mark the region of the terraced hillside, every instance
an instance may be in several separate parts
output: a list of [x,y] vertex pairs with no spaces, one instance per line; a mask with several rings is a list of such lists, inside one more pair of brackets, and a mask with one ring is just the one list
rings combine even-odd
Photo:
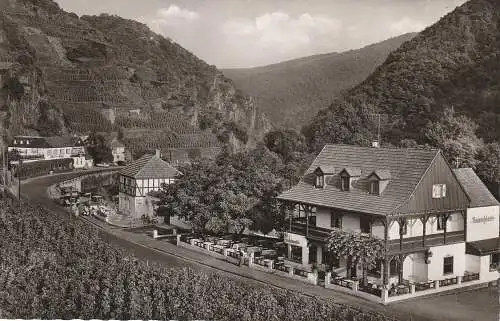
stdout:
[[[258,110],[252,99],[239,90],[213,66],[207,64],[177,44],[152,32],[144,24],[110,15],[80,17],[63,11],[52,0],[0,0],[0,104],[3,114],[1,133],[4,139],[19,134],[53,135],[74,133],[85,134],[92,132],[120,132],[129,148],[138,154],[149,149],[206,149],[211,151],[226,143],[237,149],[251,145],[271,128],[266,116]],[[203,155],[203,150],[189,152]]]

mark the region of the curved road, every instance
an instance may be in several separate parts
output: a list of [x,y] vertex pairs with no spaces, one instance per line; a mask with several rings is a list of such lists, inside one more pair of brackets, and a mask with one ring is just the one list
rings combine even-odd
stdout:
[[[171,245],[169,251],[160,250],[146,246],[125,238],[120,233],[121,229],[103,225],[93,224],[99,229],[99,233],[102,238],[115,246],[125,249],[136,257],[143,260],[157,263],[170,267],[188,267],[200,271],[221,273],[233,279],[259,285],[265,284],[298,291],[306,295],[313,295],[333,298],[336,302],[350,305],[365,310],[381,312],[387,315],[392,315],[402,320],[445,320],[462,321],[479,320],[483,321],[498,320],[498,292],[487,289],[483,289],[425,298],[384,306],[352,296],[293,280],[243,267],[239,268],[205,255]],[[21,192],[23,199],[32,203],[37,203],[59,215],[67,217],[68,212],[48,197],[47,187],[69,177],[75,176],[75,172],[31,179],[22,183]],[[90,220],[85,220],[89,223],[94,223]]]

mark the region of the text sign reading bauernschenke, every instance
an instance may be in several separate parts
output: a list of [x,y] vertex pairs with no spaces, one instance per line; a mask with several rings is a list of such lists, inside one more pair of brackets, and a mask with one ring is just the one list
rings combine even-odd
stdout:
[[493,216],[485,216],[483,217],[472,217],[472,223],[482,223],[484,224],[488,222],[494,221],[495,217]]

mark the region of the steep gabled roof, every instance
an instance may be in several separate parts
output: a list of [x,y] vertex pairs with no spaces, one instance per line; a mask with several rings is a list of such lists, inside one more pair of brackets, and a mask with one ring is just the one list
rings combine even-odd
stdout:
[[319,170],[324,174],[334,174],[335,172],[335,168],[332,166],[328,166],[324,165],[326,166],[320,166],[315,169],[315,171]]
[[50,147],[54,148],[71,147],[76,145],[76,141],[75,138],[68,136],[53,136],[51,137],[45,137],[45,139],[49,146]]
[[[436,149],[423,149],[411,148],[407,149],[385,148],[374,148],[346,145],[326,145],[316,158],[299,183],[291,189],[282,193],[278,199],[304,203],[313,205],[379,215],[388,215],[400,205],[406,202],[435,158],[440,152]],[[333,180],[346,168],[351,168],[359,169],[360,176],[354,187],[348,192],[342,191],[340,187],[330,183],[324,188],[315,188],[313,170],[323,166],[332,166],[338,170],[332,178]],[[382,195],[370,195],[365,188],[357,188],[368,182],[368,177],[375,171],[390,171],[390,180]]]
[[360,168],[352,167],[346,167],[340,172],[346,173],[351,177],[357,177],[361,176],[361,170]]
[[110,143],[110,147],[113,148],[119,148],[124,147],[126,146],[117,139],[115,137]]
[[387,180],[391,179],[391,174],[389,170],[376,170],[370,175],[375,175],[381,180]]
[[135,161],[128,165],[120,171],[120,174],[125,176],[132,177],[137,179],[156,178],[174,178],[182,174],[167,162],[163,160],[157,155],[146,154],[141,157]]
[[500,205],[500,204],[490,192],[484,184],[476,174],[471,168],[461,168],[453,170],[456,176],[460,183],[463,187],[466,193],[469,197],[471,201],[469,207],[484,207],[491,206]]

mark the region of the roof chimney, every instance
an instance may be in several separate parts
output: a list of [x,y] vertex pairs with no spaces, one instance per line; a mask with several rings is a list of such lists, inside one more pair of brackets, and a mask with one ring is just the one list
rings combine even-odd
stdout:
[[160,149],[156,149],[155,154],[156,157],[161,158],[161,154]]
[[372,141],[372,147],[375,148],[379,148],[379,142],[377,141]]

